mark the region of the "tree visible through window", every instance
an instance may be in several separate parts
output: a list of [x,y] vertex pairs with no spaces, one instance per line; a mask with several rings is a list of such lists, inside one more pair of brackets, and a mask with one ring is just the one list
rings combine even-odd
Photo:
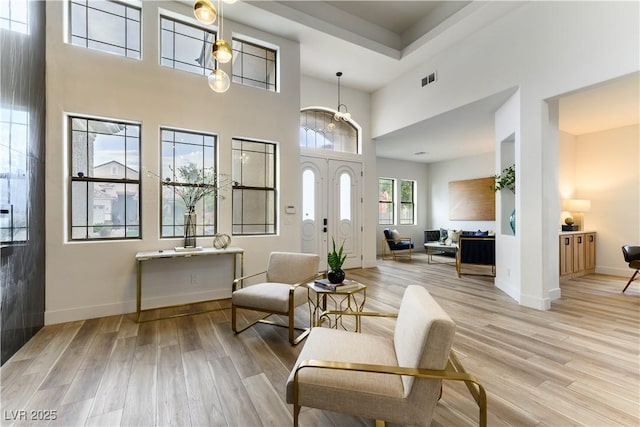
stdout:
[[379,178],[379,225],[393,225],[395,221],[394,214],[394,194],[395,180],[390,178]]
[[[184,215],[187,210],[184,198],[179,195],[188,192],[188,188],[197,185],[192,182],[191,176],[203,177],[206,183],[216,182],[216,137],[212,135],[190,131],[181,131],[168,128],[162,128],[161,133],[162,167],[162,194],[161,219],[162,237],[182,237],[184,233]],[[196,236],[212,236],[216,233],[217,199],[215,194],[207,194],[195,204],[196,222]]]
[[405,180],[400,180],[400,210],[399,215],[400,219],[399,221],[401,225],[411,225],[415,224],[415,181]]
[[232,231],[234,235],[267,235],[276,233],[276,144],[239,139],[232,139],[232,178],[234,182],[233,192],[232,223]]
[[80,117],[69,117],[70,147],[69,171],[71,183],[70,236],[71,240],[116,239],[141,238],[140,211],[140,183],[139,178],[140,156],[140,125],[136,124]]

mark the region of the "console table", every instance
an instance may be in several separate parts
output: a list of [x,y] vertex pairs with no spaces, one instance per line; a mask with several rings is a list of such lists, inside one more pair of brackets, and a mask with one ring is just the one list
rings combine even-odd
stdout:
[[[231,255],[233,272],[234,279],[243,276],[244,253],[244,249],[237,247],[229,247],[224,249],[204,248],[200,250],[186,251],[176,251],[172,249],[139,252],[136,254],[137,274],[136,307],[136,321],[137,323],[183,316],[214,311],[219,309],[201,310],[203,311],[177,314],[140,321],[141,313],[160,308],[167,308],[187,305],[181,304],[151,308],[142,310],[142,265],[144,261],[169,258],[183,258],[207,256],[227,255]],[[204,300],[187,303],[189,304],[207,302],[212,300]],[[239,276],[237,274],[238,259],[240,268]]]

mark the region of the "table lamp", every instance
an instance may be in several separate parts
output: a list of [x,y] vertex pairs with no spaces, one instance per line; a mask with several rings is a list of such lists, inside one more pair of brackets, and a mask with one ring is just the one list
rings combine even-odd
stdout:
[[591,200],[575,199],[564,199],[562,205],[562,210],[567,211],[572,215],[564,221],[569,225],[575,224],[575,230],[573,226],[571,230],[566,230],[564,225],[563,227],[563,231],[577,231],[583,228],[583,223],[584,213],[589,212],[591,208]]

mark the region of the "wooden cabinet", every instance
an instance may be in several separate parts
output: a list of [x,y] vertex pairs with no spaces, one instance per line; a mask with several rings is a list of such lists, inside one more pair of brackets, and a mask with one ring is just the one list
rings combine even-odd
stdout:
[[568,232],[566,233],[561,233],[559,237],[559,245],[560,259],[559,272],[561,277],[577,277],[593,273],[595,272],[596,260],[596,232]]

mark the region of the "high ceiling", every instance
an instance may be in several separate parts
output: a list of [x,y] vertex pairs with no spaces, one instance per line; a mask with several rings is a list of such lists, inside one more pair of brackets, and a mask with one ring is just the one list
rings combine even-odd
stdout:
[[[293,40],[300,41],[301,74],[334,83],[336,70],[344,72],[341,82],[344,86],[372,93],[419,64],[421,58],[433,55],[514,9],[522,6],[525,2],[513,1],[239,1],[224,8],[225,16],[235,21]],[[424,162],[432,162],[493,151],[493,114],[511,93],[504,92],[376,139],[377,156]],[[630,124],[637,124],[639,120],[639,75],[635,75],[560,98],[560,128],[574,135]],[[192,5],[192,0],[179,0]],[[427,153],[420,155],[413,154],[422,151]]]

